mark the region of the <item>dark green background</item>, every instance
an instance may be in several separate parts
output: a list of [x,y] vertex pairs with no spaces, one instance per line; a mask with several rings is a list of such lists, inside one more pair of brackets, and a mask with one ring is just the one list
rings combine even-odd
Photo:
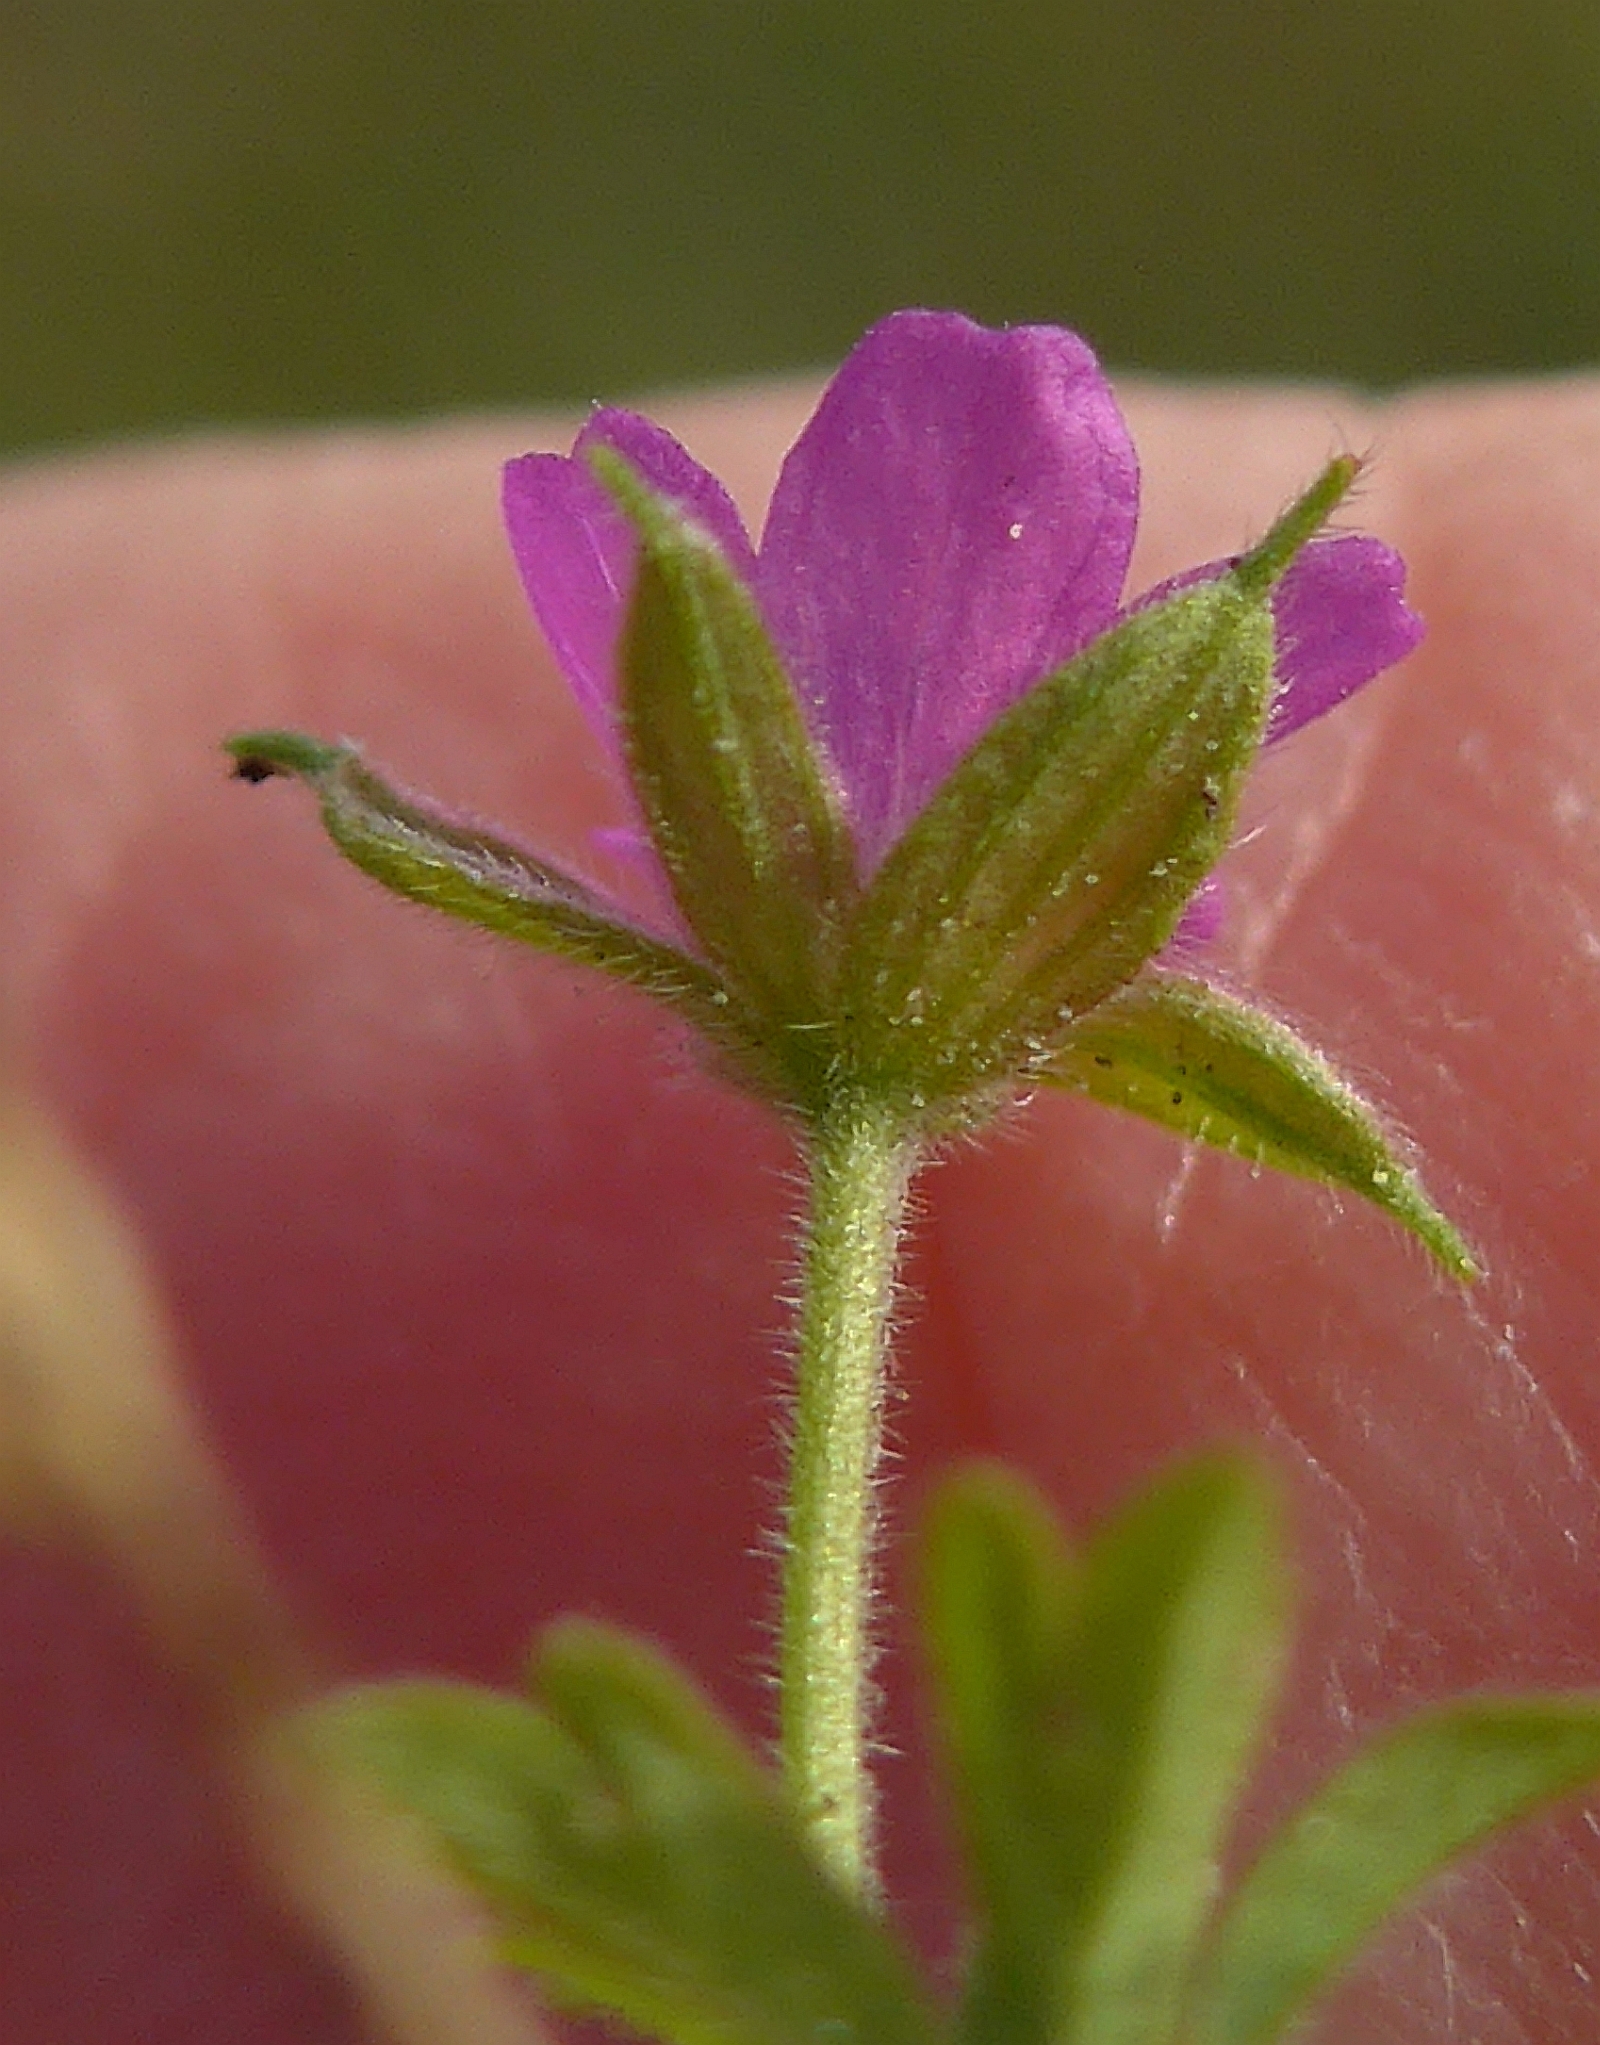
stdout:
[[16,447],[186,422],[365,414],[619,393],[668,380],[830,360],[879,312],[909,302],[956,304],[988,319],[1050,318],[1080,326],[1114,363],[1172,370],[1328,373],[1385,385],[1424,374],[1582,363],[1600,354],[1600,6],[1596,0],[1016,0],[1002,8],[894,0],[457,0],[0,0],[0,446]]

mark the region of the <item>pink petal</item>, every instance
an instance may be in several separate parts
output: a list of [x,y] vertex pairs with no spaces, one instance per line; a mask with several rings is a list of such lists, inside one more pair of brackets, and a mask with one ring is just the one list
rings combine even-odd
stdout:
[[1423,621],[1404,603],[1405,566],[1398,554],[1375,538],[1347,533],[1315,541],[1294,562],[1274,595],[1279,690],[1266,731],[1267,742],[1278,741],[1328,711],[1387,668],[1404,658],[1423,637]]
[[589,468],[584,454],[597,443],[616,447],[648,482],[716,538],[741,574],[753,580],[753,555],[741,518],[722,486],[669,433],[633,412],[609,408],[596,411],[579,435],[570,457],[535,453],[506,463],[503,480],[503,508],[511,547],[529,599],[564,676],[600,741],[615,755],[616,650],[631,583],[634,545],[627,522]]
[[868,871],[996,714],[1102,630],[1115,614],[1134,534],[1138,491],[1137,462],[1119,410],[1089,348],[1069,332],[1036,326],[994,333],[952,313],[897,313],[869,332],[850,354],[782,468],[762,544],[757,581],[765,616],[841,780]]
[[[1404,603],[1405,566],[1400,556],[1382,542],[1365,535],[1342,534],[1311,541],[1291,566],[1273,595],[1278,691],[1266,728],[1265,742],[1273,744],[1321,716],[1412,651],[1424,635],[1423,621]],[[1136,612],[1228,571],[1234,557],[1189,569],[1147,590],[1128,609]]]
[[[1383,543],[1362,535],[1336,535],[1311,542],[1288,570],[1273,596],[1278,690],[1264,739],[1275,743],[1330,710],[1412,650],[1424,634],[1423,621],[1402,601],[1406,567],[1400,557]],[[1215,876],[1205,881],[1188,904],[1164,956],[1206,949],[1219,935],[1225,919],[1225,893]],[[1183,572],[1144,593],[1129,609],[1138,610],[1225,572],[1233,564],[1225,559]]]

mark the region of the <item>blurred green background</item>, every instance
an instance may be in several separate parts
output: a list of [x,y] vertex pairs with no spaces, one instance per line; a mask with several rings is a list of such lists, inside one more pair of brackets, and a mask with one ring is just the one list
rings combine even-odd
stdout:
[[623,393],[669,381],[832,360],[870,319],[902,302],[955,304],[989,320],[1053,318],[1079,326],[1114,364],[1165,370],[1326,374],[1386,385],[1421,375],[1576,364],[1600,356],[1600,0],[1015,0],[1002,11],[938,0],[171,0],[0,0],[0,446],[12,449],[194,422],[385,414]]

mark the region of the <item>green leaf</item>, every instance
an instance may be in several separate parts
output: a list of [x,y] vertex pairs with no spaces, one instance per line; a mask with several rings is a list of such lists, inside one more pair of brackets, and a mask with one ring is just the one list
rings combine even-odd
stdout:
[[848,936],[841,995],[851,1022],[850,1053],[869,1085],[916,1108],[954,1105],[989,1081],[1030,1069],[1059,1042],[1067,1025],[1122,985],[1170,939],[1189,897],[1229,844],[1241,785],[1256,752],[1273,687],[1272,587],[1348,486],[1356,465],[1336,462],[1233,571],[1131,614],[1057,674],[1042,681],[991,726],[893,848],[863,899]]
[[968,2045],[1162,2045],[1173,2036],[1196,1950],[1215,1895],[1218,1861],[1235,1800],[1276,1693],[1284,1646],[1286,1604],[1274,1494],[1250,1465],[1215,1459],[1178,1472],[1128,1509],[1074,1566],[1039,1500],[1003,1473],[985,1470],[950,1485],[937,1506],[926,1549],[924,1610],[940,1710],[982,1923],[961,2028]]
[[708,957],[756,1010],[778,1027],[816,1028],[831,977],[838,919],[855,895],[854,854],[847,828],[753,598],[712,539],[644,485],[614,449],[595,449],[593,463],[636,529],[641,554],[620,656],[620,705],[633,783],[684,917]]
[[649,1648],[606,1629],[568,1621],[548,1634],[534,1668],[537,1704],[462,1685],[409,1682],[349,1693],[308,1715],[318,1745],[375,1777],[390,1799],[417,1814],[497,1914],[507,1957],[537,1973],[571,2006],[612,2011],[637,2028],[684,2045],[813,2045],[833,2039],[868,2045],[931,2045],[938,2032],[905,1959],[882,1926],[827,1879],[802,1839],[777,1786],[683,1677]]
[[1351,1190],[1383,1209],[1419,1238],[1452,1276],[1469,1281],[1480,1274],[1468,1247],[1396,1153],[1371,1110],[1316,1051],[1271,1017],[1200,980],[1153,973],[1142,976],[1083,1019],[1040,1071],[1041,1079],[1084,1092],[1102,1103],[1136,1112],[1189,1140],[1205,1142],[1247,1160]]
[[454,818],[429,802],[389,786],[350,746],[329,745],[295,732],[264,731],[227,740],[238,777],[253,782],[277,776],[300,778],[318,795],[326,831],[349,860],[393,891],[449,915],[565,958],[602,969],[667,1003],[721,1042],[740,1050],[745,1042],[734,1005],[714,974],[702,964],[633,925],[587,884],[487,830]]
[[1282,2037],[1375,1928],[1432,1876],[1497,1830],[1572,1793],[1600,1774],[1600,1696],[1468,1700],[1423,1714],[1380,1740],[1335,1777],[1271,1843],[1231,1903],[1198,1984],[1187,2039],[1194,2045],[1264,2045]]
[[1057,1830],[1062,1752],[1074,1734],[1066,1688],[1078,1637],[1082,1576],[1045,1505],[1029,1487],[1002,1468],[978,1467],[947,1484],[934,1502],[923,1553],[923,1622],[946,1758],[967,1853],[968,1881],[981,1916],[981,1937],[968,1987],[962,2033],[966,2040],[1023,2045],[1055,2036],[1062,1969],[1070,1960],[1074,1887],[1086,1890],[1088,1877],[1075,1881]]

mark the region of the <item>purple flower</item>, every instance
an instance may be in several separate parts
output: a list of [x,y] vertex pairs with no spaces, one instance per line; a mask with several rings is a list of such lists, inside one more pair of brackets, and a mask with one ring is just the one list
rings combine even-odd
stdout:
[[[597,736],[617,755],[616,656],[636,550],[631,526],[583,459],[597,442],[610,445],[714,539],[752,591],[836,783],[865,877],[996,716],[1118,621],[1137,521],[1139,473],[1128,431],[1094,355],[1075,334],[1046,326],[989,331],[956,314],[909,310],[886,318],[855,346],[782,466],[758,550],[725,491],[669,434],[634,412],[603,408],[592,416],[568,457],[533,454],[507,464],[503,502],[513,551],[535,613]],[[1338,534],[1309,544],[1274,591],[1278,693],[1267,736],[1277,740],[1326,711],[1412,649],[1423,627],[1403,601],[1404,566],[1393,551],[1370,537]],[[1221,561],[1189,572],[1138,602],[1224,570]]]
[[633,829],[605,833],[657,895],[646,917],[532,850],[389,783],[355,749],[289,730],[243,733],[227,741],[238,776],[303,779],[341,852],[396,893],[639,987],[706,1036],[726,1073],[789,1116],[811,1146],[919,1144],[975,1129],[1018,1093],[1053,1084],[1143,1116],[1181,1136],[1357,1192],[1410,1228],[1457,1277],[1474,1275],[1473,1257],[1355,1093],[1292,1031],[1173,957],[1184,939],[1204,940],[1220,912],[1213,868],[1226,849],[1259,739],[1286,736],[1410,651],[1422,629],[1403,601],[1403,564],[1376,540],[1324,534],[1359,465],[1338,456],[1236,563],[1210,563],[1124,604],[1139,499],[1135,456],[1109,388],[1084,343],[1055,328],[990,332],[952,314],[902,312],[863,337],[783,464],[759,550],[723,489],[670,436],[632,412],[597,411],[568,458],[534,454],[507,465],[504,500],[513,548],[536,613],[633,806]]

